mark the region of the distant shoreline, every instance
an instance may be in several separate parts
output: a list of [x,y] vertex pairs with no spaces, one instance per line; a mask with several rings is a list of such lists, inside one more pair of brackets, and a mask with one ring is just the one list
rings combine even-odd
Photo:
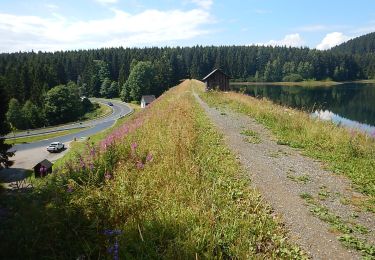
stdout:
[[334,86],[343,84],[348,83],[354,83],[375,84],[375,79],[370,79],[372,80],[365,80],[347,81],[343,82],[329,81],[311,81],[291,82],[230,82],[231,85],[272,85],[291,86],[314,87],[324,86],[325,87]]

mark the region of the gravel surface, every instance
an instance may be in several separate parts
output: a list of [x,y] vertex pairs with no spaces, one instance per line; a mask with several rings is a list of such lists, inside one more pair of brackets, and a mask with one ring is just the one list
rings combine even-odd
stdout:
[[[265,128],[250,117],[229,111],[211,108],[194,93],[198,101],[202,106],[211,120],[223,134],[227,144],[237,155],[241,163],[248,173],[253,185],[259,190],[265,199],[272,207],[276,214],[280,216],[288,231],[290,239],[298,244],[314,259],[358,259],[362,257],[359,252],[345,248],[338,240],[339,233],[328,224],[312,214],[310,210],[311,206],[301,198],[301,194],[310,194],[317,200],[319,204],[328,208],[330,213],[339,216],[340,220],[346,221],[352,225],[360,224],[368,229],[368,234],[354,234],[358,237],[365,239],[369,242],[374,242],[375,227],[374,214],[361,211],[353,206],[341,204],[342,197],[362,197],[363,195],[356,192],[351,188],[351,183],[345,178],[324,170],[321,163],[310,158],[302,156],[298,150],[286,146],[278,145],[270,131]],[[258,142],[249,142],[246,135],[240,133],[245,130],[251,130],[256,133],[259,138]]]

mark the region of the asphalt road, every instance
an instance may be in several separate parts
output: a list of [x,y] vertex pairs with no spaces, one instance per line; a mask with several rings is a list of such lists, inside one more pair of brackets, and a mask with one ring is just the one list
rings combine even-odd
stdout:
[[[124,103],[119,101],[111,101],[113,104],[113,112],[110,116],[94,120],[88,121],[83,124],[72,124],[68,126],[58,126],[62,128],[69,127],[77,128],[80,127],[91,127],[80,132],[63,136],[35,142],[31,143],[15,145],[11,150],[16,151],[15,156],[10,159],[16,161],[11,168],[0,171],[0,183],[5,183],[7,186],[16,181],[24,179],[24,171],[31,168],[43,159],[47,159],[53,162],[64,155],[69,149],[70,142],[75,138],[79,139],[80,138],[87,137],[110,127],[120,118],[131,113],[133,110]],[[67,149],[59,153],[50,153],[46,151],[46,147],[51,143],[51,142],[59,141],[64,143]],[[108,101],[101,99],[100,101],[105,103]]]
[[111,114],[101,118],[79,122],[70,123],[53,127],[35,129],[33,130],[27,130],[13,134],[12,132],[5,137],[8,139],[44,134],[50,133],[67,130],[79,128],[91,127],[108,122],[112,122],[125,115],[133,111],[126,104],[120,101],[115,101],[106,99],[98,98],[89,98],[93,102],[98,102],[108,106],[108,102],[112,102],[113,106],[109,106],[113,109]]

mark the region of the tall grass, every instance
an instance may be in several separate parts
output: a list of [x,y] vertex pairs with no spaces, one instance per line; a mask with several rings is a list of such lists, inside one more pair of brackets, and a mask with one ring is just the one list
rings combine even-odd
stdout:
[[1,229],[0,235],[2,239],[0,255],[10,258],[106,258],[142,259],[241,258],[299,258],[304,257],[299,248],[288,243],[280,224],[273,218],[257,192],[250,188],[249,183],[241,174],[241,169],[235,158],[223,144],[222,138],[213,128],[202,110],[192,97],[190,81],[186,81],[165,94],[145,110],[134,115],[132,120],[128,121],[102,140],[98,146],[87,145],[86,151],[74,161],[68,163],[42,183],[30,194],[5,199],[11,214]]
[[[307,113],[277,105],[267,100],[261,100],[245,95],[231,92],[227,93],[212,92],[208,93],[201,93],[202,98],[212,106],[226,107],[255,118],[258,122],[264,125],[272,131],[278,139],[278,143],[288,145],[292,147],[299,148],[307,155],[325,162],[329,169],[335,172],[349,177],[359,191],[371,196],[372,206],[369,203],[369,210],[375,210],[374,204],[375,190],[375,138],[356,131],[337,126],[332,123],[326,122],[311,118]],[[203,85],[198,83],[200,92],[203,88]]]

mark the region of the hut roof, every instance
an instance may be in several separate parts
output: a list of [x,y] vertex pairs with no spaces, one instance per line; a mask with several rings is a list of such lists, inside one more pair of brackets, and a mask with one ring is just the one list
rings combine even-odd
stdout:
[[34,168],[42,166],[46,167],[48,169],[52,167],[53,165],[49,160],[45,159],[43,160],[37,164],[32,168]]
[[143,96],[142,96],[141,100],[144,100],[145,103],[150,103],[152,102],[156,99],[154,95],[145,95]]
[[230,76],[229,76],[220,69],[214,69],[214,70],[202,79],[204,81],[208,79],[210,77],[217,72],[219,72],[225,75],[226,77],[231,78]]

